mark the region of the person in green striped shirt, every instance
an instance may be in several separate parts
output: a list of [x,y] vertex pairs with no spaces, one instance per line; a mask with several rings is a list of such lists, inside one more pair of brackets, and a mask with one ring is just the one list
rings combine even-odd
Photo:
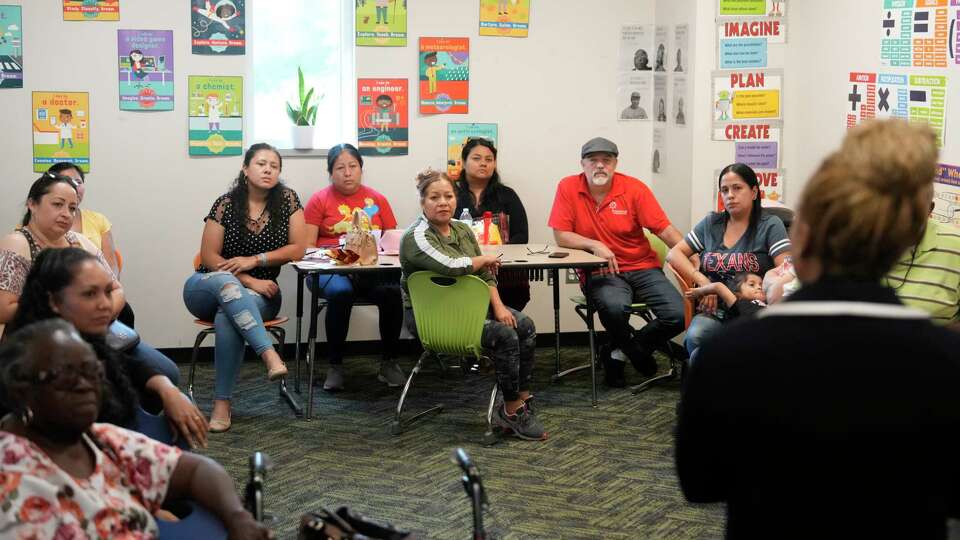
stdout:
[[885,283],[893,289],[904,304],[921,309],[929,313],[933,322],[960,331],[960,229],[939,222],[928,218],[923,236],[918,244],[909,249],[888,274]]

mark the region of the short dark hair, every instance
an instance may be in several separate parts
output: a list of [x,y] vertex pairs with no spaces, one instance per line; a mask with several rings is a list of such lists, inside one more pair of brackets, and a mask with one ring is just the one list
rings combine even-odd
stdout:
[[750,276],[756,276],[762,279],[761,275],[754,272],[744,271],[735,274],[731,283],[733,293],[739,296],[740,289],[746,281]]
[[341,143],[333,147],[328,151],[327,160],[327,166],[328,174],[332,174],[333,167],[338,157],[344,152],[346,152],[354,157],[358,161],[362,170],[363,167],[363,159],[356,147],[349,143]]

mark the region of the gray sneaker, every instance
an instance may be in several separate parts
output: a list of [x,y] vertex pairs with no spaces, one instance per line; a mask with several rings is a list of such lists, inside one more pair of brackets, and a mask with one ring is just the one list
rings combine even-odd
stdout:
[[329,365],[323,385],[323,390],[333,392],[344,390],[344,377],[343,366],[338,364],[334,365]]
[[402,386],[406,383],[407,378],[396,361],[392,360],[382,361],[380,367],[377,377],[379,381],[386,383],[389,387],[394,388]]
[[501,428],[505,433],[510,433],[519,438],[532,441],[541,441],[547,439],[547,434],[543,426],[531,410],[526,407],[522,407],[517,410],[516,414],[510,415],[507,414],[504,407],[499,407],[491,419],[491,423],[495,426]]

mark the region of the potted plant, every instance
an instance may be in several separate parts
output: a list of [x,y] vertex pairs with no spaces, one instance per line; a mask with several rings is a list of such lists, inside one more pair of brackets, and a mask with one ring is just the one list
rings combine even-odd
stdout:
[[[313,149],[314,132],[318,103],[310,104],[314,99],[314,88],[305,91],[304,77],[302,69],[298,66],[298,88],[299,104],[296,108],[288,102],[286,103],[288,116],[293,123],[292,129],[293,145],[295,149]],[[316,101],[322,100],[323,95],[316,99]]]

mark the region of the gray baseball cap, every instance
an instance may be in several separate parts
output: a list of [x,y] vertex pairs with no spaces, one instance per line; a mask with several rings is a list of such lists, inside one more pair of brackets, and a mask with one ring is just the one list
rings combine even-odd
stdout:
[[581,159],[592,153],[601,152],[609,153],[616,157],[620,154],[616,145],[616,144],[609,140],[601,137],[596,137],[586,142],[581,149]]

